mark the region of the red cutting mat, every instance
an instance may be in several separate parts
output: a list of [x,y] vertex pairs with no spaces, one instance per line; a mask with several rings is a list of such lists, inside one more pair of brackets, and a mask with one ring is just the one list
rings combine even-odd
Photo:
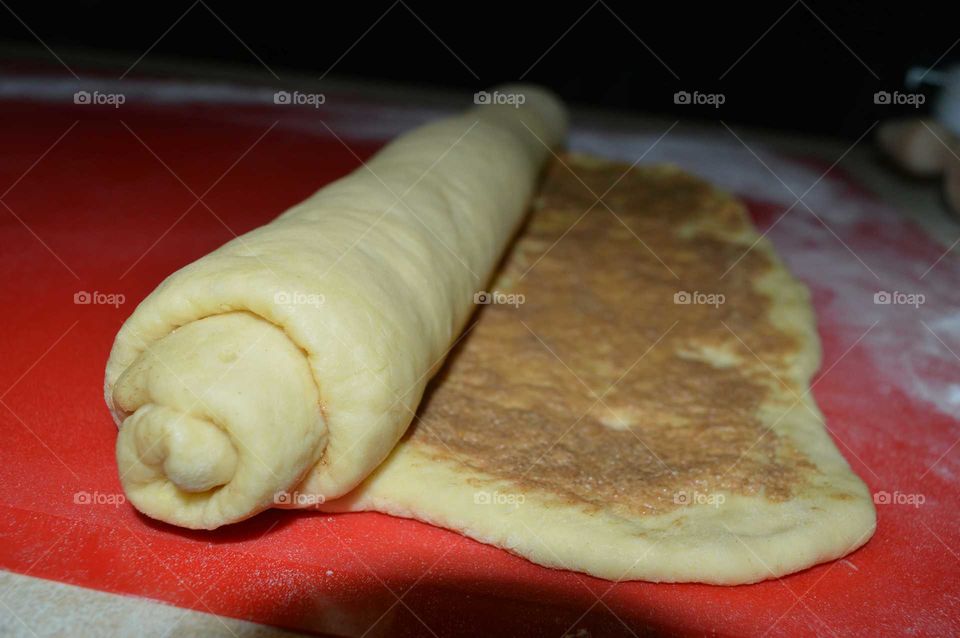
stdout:
[[[775,581],[730,588],[695,585],[618,584],[539,567],[507,553],[424,524],[376,514],[324,515],[270,511],[242,524],[213,532],[188,532],[148,520],[121,502],[113,452],[116,431],[102,400],[103,368],[113,339],[125,316],[168,274],[232,238],[263,223],[323,185],[355,168],[378,145],[334,138],[322,126],[314,136],[293,130],[267,108],[125,104],[120,108],[0,101],[0,116],[6,124],[0,164],[0,252],[3,329],[0,333],[0,434],[0,566],[21,573],[283,627],[342,634],[427,634],[429,629],[439,635],[545,635],[606,636],[635,633],[816,635],[953,634],[960,632],[960,516],[956,481],[958,422],[918,398],[891,386],[869,351],[872,339],[834,310],[830,278],[813,281],[826,370],[814,393],[854,470],[875,490],[924,495],[923,505],[879,505],[878,531],[868,545],[845,559]],[[844,229],[844,242],[862,255],[881,242],[906,269],[926,269],[943,250],[914,229],[900,222],[879,228],[868,224]],[[952,288],[959,271],[950,257],[930,272],[917,290]],[[761,228],[772,224],[784,207],[756,202],[750,206]],[[779,224],[770,235],[787,255],[804,249]],[[960,377],[956,361],[924,371],[941,379]],[[226,122],[225,109],[249,108],[249,116]],[[100,293],[90,305],[73,303],[77,292]],[[936,471],[927,468],[941,454]]]

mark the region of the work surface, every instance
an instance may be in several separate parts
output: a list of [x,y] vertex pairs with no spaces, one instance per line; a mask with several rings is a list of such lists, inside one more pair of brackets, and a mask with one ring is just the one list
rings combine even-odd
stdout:
[[[672,161],[740,195],[793,271],[812,288],[825,361],[812,389],[840,450],[877,496],[878,526],[874,539],[849,557],[775,581],[732,588],[609,582],[545,568],[438,528],[377,514],[330,515],[273,511],[216,532],[191,532],[150,521],[123,501],[112,453],[116,432],[102,399],[103,369],[114,335],[137,303],[171,272],[260,224],[352,169],[396,132],[437,114],[436,110],[374,103],[354,95],[331,93],[319,109],[266,104],[262,90],[249,87],[216,94],[180,85],[128,82],[123,106],[73,105],[72,90],[26,100],[6,84],[0,110],[6,129],[0,160],[3,330],[1,339],[0,566],[12,572],[290,629],[348,635],[613,635],[650,632],[793,635],[950,634],[960,632],[959,422],[960,394],[960,263],[946,250],[955,237],[937,240],[859,187],[831,161],[786,157],[720,127],[706,136],[666,127],[656,132],[626,132],[589,125],[576,128],[572,148],[635,162]],[[84,618],[83,631],[120,626],[161,635],[185,620],[183,614],[152,613],[40,586],[36,580],[10,576],[1,599],[0,632],[75,633],[50,617]],[[223,633],[249,631],[255,626],[228,621],[203,625]]]

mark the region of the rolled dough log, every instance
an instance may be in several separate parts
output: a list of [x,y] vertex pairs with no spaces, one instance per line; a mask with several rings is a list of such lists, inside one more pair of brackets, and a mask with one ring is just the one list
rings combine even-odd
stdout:
[[355,172],[321,190],[270,223],[236,239],[171,275],[139,305],[118,333],[106,369],[105,398],[118,426],[117,459],[122,484],[131,502],[148,516],[188,528],[213,528],[243,519],[277,504],[276,495],[295,488],[321,501],[341,496],[357,485],[387,456],[409,425],[427,384],[472,311],[474,293],[484,286],[523,216],[550,148],[562,143],[567,119],[559,102],[545,91],[527,86],[505,86],[496,90],[525,99],[473,108],[464,114],[425,126],[396,139]]

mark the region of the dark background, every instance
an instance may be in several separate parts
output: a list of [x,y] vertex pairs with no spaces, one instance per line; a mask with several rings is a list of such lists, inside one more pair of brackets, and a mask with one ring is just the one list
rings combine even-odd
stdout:
[[[130,2],[86,1],[55,3],[6,1],[0,8],[0,42],[40,47],[40,39],[72,67],[71,52],[78,47],[114,52],[122,66],[132,64],[149,49],[146,60],[171,59],[231,63],[262,71],[265,82],[275,79],[257,58],[281,77],[292,71],[339,79],[357,79],[474,90],[518,78],[549,85],[571,103],[634,112],[673,115],[856,138],[878,119],[919,111],[911,107],[876,106],[872,95],[879,90],[903,89],[904,72],[912,66],[960,61],[960,14],[955,3],[791,2],[756,3],[608,2],[393,2]],[[674,105],[673,94],[681,90],[724,94],[722,107]],[[41,47],[38,51],[55,63],[55,58]]]

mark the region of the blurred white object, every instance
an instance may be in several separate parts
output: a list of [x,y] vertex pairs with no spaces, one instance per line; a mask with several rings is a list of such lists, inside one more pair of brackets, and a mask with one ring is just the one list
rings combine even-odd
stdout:
[[908,88],[915,89],[924,84],[941,87],[934,102],[933,113],[935,119],[954,135],[960,137],[960,65],[941,71],[914,66],[907,73],[906,84]]
[[903,170],[917,177],[934,177],[943,173],[948,153],[946,145],[952,135],[936,121],[916,118],[906,118],[886,121],[878,128],[877,141],[881,149],[895,161]]
[[940,88],[933,104],[933,119],[928,120],[912,117],[884,122],[878,129],[877,141],[881,149],[906,171],[918,177],[934,177],[942,175],[944,199],[954,214],[960,217],[960,66],[954,66],[941,71],[919,67],[912,68],[908,71],[905,83],[908,88],[915,91],[924,83]]

